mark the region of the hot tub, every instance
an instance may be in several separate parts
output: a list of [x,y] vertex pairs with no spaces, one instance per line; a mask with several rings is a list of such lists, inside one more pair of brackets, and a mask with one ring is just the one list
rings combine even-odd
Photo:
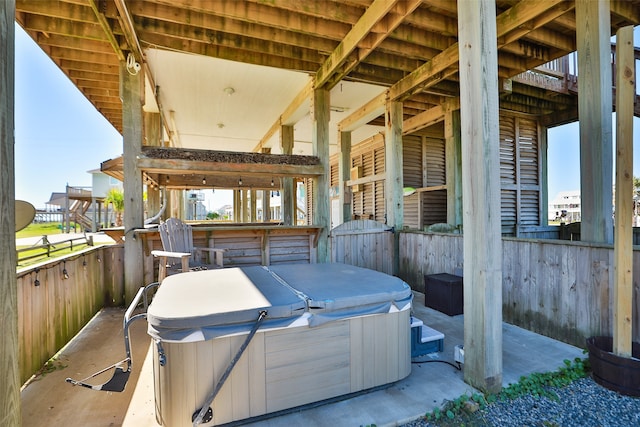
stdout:
[[410,372],[410,312],[412,293],[408,285],[398,278],[375,271],[342,264],[297,264],[265,267],[255,266],[183,273],[167,277],[159,288],[147,312],[148,330],[154,341],[154,382],[157,422],[166,426],[191,426],[193,414],[202,407],[247,337],[262,309],[267,315],[212,403],[213,419],[201,425],[217,425],[259,416],[392,383],[406,377]]

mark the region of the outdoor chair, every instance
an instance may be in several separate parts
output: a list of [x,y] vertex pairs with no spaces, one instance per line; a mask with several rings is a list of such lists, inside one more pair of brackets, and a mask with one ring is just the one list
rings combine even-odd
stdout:
[[[223,268],[223,255],[226,250],[221,248],[215,248],[193,247],[192,227],[176,218],[169,218],[165,222],[160,224],[158,228],[163,247],[163,251],[157,250],[152,251],[153,256],[159,258],[159,266],[158,281],[160,282],[171,272],[184,272],[192,270],[202,270],[210,268]],[[214,264],[205,262],[207,259]]]

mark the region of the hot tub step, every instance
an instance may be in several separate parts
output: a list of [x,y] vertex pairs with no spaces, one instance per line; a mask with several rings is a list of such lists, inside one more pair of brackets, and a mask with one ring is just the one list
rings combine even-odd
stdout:
[[443,351],[444,341],[444,334],[423,324],[423,322],[413,317],[411,319],[411,357],[416,357],[431,353]]

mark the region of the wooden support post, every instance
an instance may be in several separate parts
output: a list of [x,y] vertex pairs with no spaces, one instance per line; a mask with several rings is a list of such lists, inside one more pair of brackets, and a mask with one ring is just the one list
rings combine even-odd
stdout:
[[613,147],[612,142],[612,82],[610,34],[610,1],[575,0],[576,23],[576,35],[578,58],[578,79],[579,93],[578,102],[580,133],[581,207],[581,240],[589,242],[612,243],[613,239],[612,204]]
[[69,190],[69,186],[67,182],[65,189],[65,231],[66,233],[70,233],[70,205]]
[[257,190],[252,189],[250,192],[250,221],[253,222],[257,222]]
[[[271,200],[271,191],[276,189],[274,184],[281,181],[275,177],[272,177],[272,190],[267,191],[267,190],[263,191],[262,210],[263,208],[263,222],[271,222],[271,208],[270,204]],[[271,147],[263,147],[260,151],[264,154],[271,154]],[[278,188],[280,191],[279,183]]]
[[473,386],[486,392],[498,392],[502,386],[502,265],[500,200],[499,123],[495,0],[478,0],[471,2],[458,2],[458,10],[462,160],[464,247],[464,336],[465,361],[464,380]]
[[248,197],[249,197],[249,190],[244,188],[241,192],[242,206],[242,222],[245,223],[249,222],[249,209],[250,209]]
[[462,225],[462,165],[460,115],[460,110],[447,109],[445,113],[445,119],[444,123],[445,131],[445,162],[447,194],[447,223],[453,225],[458,226]]
[[614,260],[615,264],[614,283],[614,323],[613,350],[615,354],[624,357],[632,357],[633,280],[633,180],[633,121],[635,90],[634,82],[636,74],[634,64],[633,27],[629,26],[617,30],[616,67],[616,166],[615,219]]
[[14,150],[14,91],[15,37],[15,0],[0,1],[0,49],[3,53],[0,57],[0,188],[0,251],[2,255],[0,263],[0,322],[2,329],[0,351],[0,374],[3,384],[0,388],[0,416],[2,425],[13,426],[21,426],[20,382],[19,361],[18,316],[15,232],[15,173]]
[[339,134],[338,146],[340,154],[339,155],[339,201],[341,217],[336,219],[336,225],[338,225],[351,220],[352,206],[352,194],[351,187],[346,185],[346,181],[350,180],[351,162],[351,132],[341,132]]
[[403,123],[403,103],[395,101],[388,101],[386,105],[385,120],[385,170],[386,174],[385,189],[385,206],[386,224],[395,228],[392,267],[393,274],[397,275],[399,271],[399,233],[403,228],[404,224],[403,211],[404,207],[403,202],[403,143],[402,139]]
[[319,158],[324,170],[322,175],[314,179],[313,204],[313,224],[322,228],[318,237],[317,250],[317,263],[326,263],[330,262],[330,252],[328,246],[328,235],[330,228],[330,207],[329,184],[330,178],[329,167],[330,163],[329,152],[329,142],[330,94],[329,90],[322,88],[313,90],[313,96],[311,112],[312,116],[312,138],[313,154]]
[[[290,226],[295,225],[296,205],[296,198],[293,178],[289,177],[285,177],[283,180],[283,184],[281,200],[281,205],[283,221],[283,225]],[[282,152],[284,154],[289,155],[293,154],[294,138],[294,127],[291,125],[285,125],[280,127],[280,140]]]
[[548,226],[548,201],[549,197],[548,192],[548,149],[547,128],[539,123],[538,128],[538,137],[539,153],[540,163],[539,161],[540,185],[539,203],[540,207],[539,210],[540,226]]
[[120,66],[121,92],[121,97],[123,104],[123,133],[124,207],[123,219],[125,242],[124,270],[125,282],[125,305],[129,304],[133,299],[138,289],[143,285],[143,271],[142,267],[144,259],[142,239],[135,237],[135,229],[144,227],[142,174],[137,165],[137,160],[140,155],[143,142],[143,122],[142,107],[144,99],[144,73],[141,69],[136,75],[129,73],[125,62],[121,62]]
[[[146,146],[161,146],[161,118],[159,113],[151,113],[145,112],[143,115],[145,124],[144,129]],[[147,183],[147,217],[153,217],[160,211],[162,203],[160,199],[160,191],[154,188],[154,187],[151,183]]]
[[267,190],[263,190],[262,199],[262,213],[263,211],[262,220],[264,222],[270,222],[270,201],[271,191]]
[[386,180],[385,184],[386,214],[386,223],[390,226],[394,227],[398,230],[402,230],[403,225],[403,172],[402,155],[403,149],[402,136],[403,114],[403,104],[400,102],[392,101],[387,103],[385,118],[385,124],[386,128],[385,137],[385,162]]
[[233,222],[237,223],[241,222],[241,190],[233,190]]

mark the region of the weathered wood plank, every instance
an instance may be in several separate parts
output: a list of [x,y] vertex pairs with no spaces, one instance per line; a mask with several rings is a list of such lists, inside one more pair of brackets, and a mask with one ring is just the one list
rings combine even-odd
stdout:
[[617,43],[616,56],[617,73],[616,83],[616,175],[614,261],[615,269],[614,292],[614,321],[613,352],[622,357],[631,357],[632,347],[633,257],[632,239],[633,201],[634,186],[633,179],[633,121],[635,90],[635,65],[633,43],[633,26],[628,26],[617,31],[616,38]]
[[580,170],[590,172],[581,174],[581,204],[582,208],[581,229],[581,241],[613,243],[612,200],[613,153],[612,132],[612,91],[609,83],[612,79],[610,61],[611,50],[610,45],[610,2],[595,2],[588,0],[576,0],[575,7],[577,25],[576,30],[580,94],[578,101],[580,132]]
[[465,227],[464,252],[464,307],[465,381],[485,391],[496,392],[502,388],[502,275],[501,257],[499,149],[495,141],[499,140],[498,109],[496,26],[495,1],[485,0],[470,3],[458,2],[461,119],[463,199],[463,223]]

